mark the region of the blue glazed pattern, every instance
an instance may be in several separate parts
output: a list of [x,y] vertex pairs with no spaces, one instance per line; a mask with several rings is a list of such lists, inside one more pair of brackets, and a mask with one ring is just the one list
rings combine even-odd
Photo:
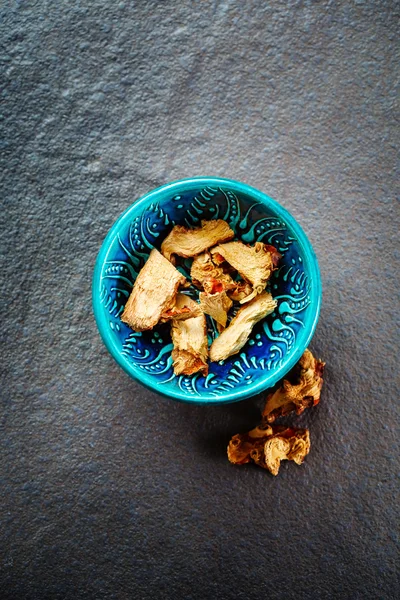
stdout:
[[[93,282],[93,304],[97,323],[104,342],[116,360],[129,374],[157,392],[185,401],[217,403],[240,400],[274,385],[296,362],[306,347],[314,331],[318,317],[321,297],[320,277],[315,256],[305,234],[287,211],[267,196],[249,186],[230,180],[214,178],[194,178],[167,185],[152,192],[131,206],[113,226],[100,251],[96,264]],[[258,241],[274,245],[283,256],[278,270],[274,272],[269,289],[278,302],[276,310],[254,328],[249,340],[240,353],[218,363],[209,363],[209,376],[195,375],[190,377],[174,375],[171,355],[172,347],[168,324],[157,326],[153,331],[137,333],[121,322],[120,317],[137,275],[147,259],[152,248],[160,249],[161,243],[174,225],[199,226],[202,219],[218,219],[227,221],[236,234],[235,238],[251,244]],[[216,331],[210,318],[208,324],[209,343],[216,337]],[[187,277],[190,270],[190,259],[180,269]],[[196,298],[198,291],[191,287],[188,293]]]

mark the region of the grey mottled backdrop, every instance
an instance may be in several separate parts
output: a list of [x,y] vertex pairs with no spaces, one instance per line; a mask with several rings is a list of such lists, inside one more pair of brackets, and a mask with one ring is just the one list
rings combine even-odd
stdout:
[[[224,1],[4,0],[1,5],[1,121],[2,377],[0,597],[4,600],[157,599],[390,599],[399,593],[398,561],[398,301],[399,214],[396,160],[399,144],[399,114],[396,103],[399,72],[399,3],[395,1],[228,0]],[[226,460],[225,449],[230,435],[256,423],[262,398],[223,407],[203,408],[180,404],[145,390],[121,371],[102,345],[91,313],[90,284],[95,257],[108,228],[127,206],[155,186],[184,176],[213,174],[242,180],[268,193],[291,211],[307,232],[319,258],[324,284],[323,310],[311,348],[328,363],[321,405],[295,422],[311,425],[312,450],[303,467],[285,463],[277,479],[254,467],[234,467]]]

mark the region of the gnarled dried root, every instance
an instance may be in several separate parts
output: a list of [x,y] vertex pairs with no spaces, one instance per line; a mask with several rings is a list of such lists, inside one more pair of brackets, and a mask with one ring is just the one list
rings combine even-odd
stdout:
[[234,435],[229,443],[227,451],[230,462],[237,464],[243,464],[251,462],[269,470],[273,475],[278,475],[281,460],[291,460],[299,464],[303,463],[305,456],[310,452],[310,437],[309,430],[270,424],[277,416],[285,415],[294,410],[299,414],[307,407],[313,406],[319,402],[320,394],[323,381],[322,376],[325,363],[315,359],[310,351],[306,350],[297,364],[291,375],[296,375],[299,382],[295,384],[285,380],[275,393],[269,395],[262,416],[262,421],[257,427],[247,433]]
[[253,290],[252,286],[248,282],[240,281],[236,283],[236,288],[228,292],[229,297],[236,302],[241,302],[247,298],[252,294]]
[[[200,316],[195,317],[184,320],[172,320],[171,325],[171,335],[174,348],[172,352],[173,365],[175,375],[190,375],[199,372],[206,376],[208,372],[208,351],[206,321],[205,315],[201,312]],[[193,311],[198,308],[198,304],[193,300],[181,293],[177,299],[177,308],[187,307]]]
[[[195,257],[193,261],[190,274],[193,284],[202,289],[209,294],[213,294],[226,292],[231,300],[239,302],[251,294],[253,290],[252,286],[248,282],[242,281],[235,281],[229,273],[220,266],[215,263],[208,251]],[[234,271],[229,265],[225,262],[226,266]]]
[[241,308],[225,330],[215,339],[210,348],[210,361],[216,361],[223,360],[236,353],[242,348],[247,341],[254,325],[274,310],[277,304],[269,293],[263,292],[257,296],[250,302]]
[[240,302],[244,303],[249,301],[264,290],[280,256],[274,247],[258,242],[253,246],[249,246],[239,241],[235,241],[219,245],[211,249],[211,253],[214,261],[218,264],[222,264],[223,260],[229,263],[233,268],[237,270],[244,280],[252,284],[253,291],[247,296],[241,299]]
[[178,255],[186,258],[195,256],[203,252],[214,245],[230,240],[234,237],[234,232],[225,221],[221,220],[201,221],[201,228],[189,229],[177,224],[161,244],[161,252],[168,260],[173,261],[173,255]]
[[185,320],[189,318],[201,316],[202,312],[200,305],[195,302],[190,304],[189,306],[185,304],[186,302],[186,296],[183,294],[178,292],[176,296],[174,305],[169,309],[163,312],[160,319],[160,322],[164,323],[173,319],[176,320]]
[[323,381],[322,377],[325,363],[319,360],[315,359],[310,351],[306,350],[303,354],[300,360],[291,374],[294,381],[292,382],[286,379],[276,391],[268,395],[266,403],[262,415],[263,419],[268,422],[273,422],[278,417],[286,415],[293,411],[300,415],[306,408],[314,406],[319,403]]
[[280,466],[281,460],[291,460],[301,465],[310,449],[310,438],[308,429],[289,428],[282,426],[271,426],[264,423],[247,433],[234,435],[228,446],[228,458],[231,463],[238,464],[242,464],[253,462],[259,466],[268,470],[275,476],[278,474]]
[[229,274],[225,273],[223,269],[214,263],[209,252],[204,252],[194,258],[191,268],[190,276],[194,285],[210,294],[213,294],[219,292],[236,289],[237,285]]
[[186,280],[184,276],[166,259],[154,248],[150,254],[148,259],[138,275],[120,320],[126,323],[135,331],[142,331],[151,329],[159,322],[161,315],[172,308],[175,303],[175,297],[179,286],[185,284]]
[[200,292],[199,296],[200,306],[204,313],[205,313],[212,317],[216,322],[220,332],[225,329],[229,310],[233,304],[231,299],[227,295],[225,291],[209,294],[205,292]]

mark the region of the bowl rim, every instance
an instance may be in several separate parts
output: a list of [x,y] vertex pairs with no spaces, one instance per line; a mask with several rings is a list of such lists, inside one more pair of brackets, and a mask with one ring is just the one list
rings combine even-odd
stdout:
[[[99,333],[107,349],[118,364],[127,374],[146,388],[169,398],[192,404],[220,404],[236,402],[256,395],[272,387],[287,374],[300,358],[314,334],[320,312],[322,297],[322,283],[317,258],[310,242],[302,228],[290,213],[278,202],[263,192],[247,184],[232,179],[213,176],[197,176],[173,181],[160,186],[143,195],[126,208],[112,225],[102,243],[96,259],[92,281],[92,305],[95,319]],[[189,185],[196,186],[200,183],[206,185],[225,185],[230,187],[233,191],[247,194],[269,207],[279,216],[283,218],[294,232],[307,260],[307,264],[313,284],[311,291],[311,304],[314,308],[314,313],[308,334],[303,340],[302,344],[297,346],[285,366],[284,371],[278,369],[274,372],[269,372],[268,381],[264,378],[256,381],[245,389],[234,390],[216,398],[202,395],[195,397],[191,397],[178,390],[164,390],[145,372],[138,375],[127,360],[123,358],[117,345],[114,340],[100,301],[99,287],[103,265],[121,225],[129,216],[149,204],[168,191],[175,192],[184,186],[186,191]]]

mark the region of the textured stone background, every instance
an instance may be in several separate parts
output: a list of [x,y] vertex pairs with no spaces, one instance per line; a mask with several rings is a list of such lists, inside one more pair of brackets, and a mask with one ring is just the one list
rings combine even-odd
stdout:
[[[0,597],[5,600],[156,599],[394,599],[398,592],[398,408],[398,306],[399,206],[396,202],[396,156],[399,145],[396,87],[399,73],[399,3],[394,1],[209,1],[5,0],[1,5],[1,126],[2,368]],[[255,467],[233,467],[226,461],[225,448],[230,435],[256,423],[261,398],[229,406],[204,408],[179,404],[145,390],[121,371],[102,346],[91,312],[90,285],[95,256],[110,225],[129,204],[154,187],[177,178],[200,174],[232,177],[251,184],[279,200],[298,219],[310,237],[320,261],[324,286],[324,304],[312,349],[329,363],[321,406],[295,421],[310,424],[313,448],[303,467],[285,463],[277,480]]]

